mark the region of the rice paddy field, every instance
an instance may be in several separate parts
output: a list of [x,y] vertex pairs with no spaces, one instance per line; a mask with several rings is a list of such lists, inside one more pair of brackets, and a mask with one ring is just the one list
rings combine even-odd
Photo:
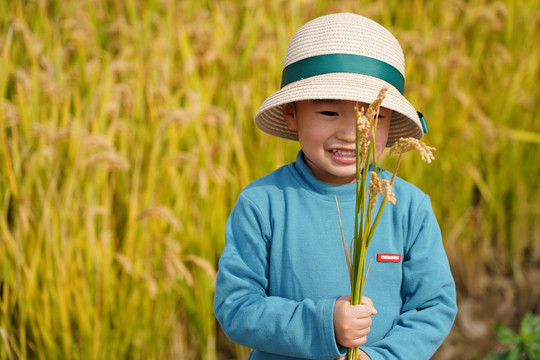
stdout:
[[[437,160],[427,167],[415,155],[402,161],[400,175],[430,194],[458,287],[459,312],[455,327],[434,359],[480,359],[503,348],[496,341],[493,328],[499,322],[516,330],[525,312],[540,312],[540,1],[420,0],[355,1],[305,0],[190,1],[178,0],[1,0],[0,5],[0,359],[242,359],[247,351],[226,340],[213,316],[213,289],[219,255],[224,247],[224,224],[243,186],[295,158],[298,143],[270,137],[257,130],[252,119],[262,101],[278,88],[287,43],[296,29],[311,18],[333,12],[355,12],[372,18],[390,29],[402,43],[407,63],[406,97],[426,116],[430,130],[424,141],[437,148]],[[336,228],[336,247],[342,244]]]

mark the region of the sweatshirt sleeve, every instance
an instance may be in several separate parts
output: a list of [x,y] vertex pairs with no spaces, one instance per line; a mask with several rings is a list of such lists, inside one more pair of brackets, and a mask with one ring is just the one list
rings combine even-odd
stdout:
[[[401,314],[396,320],[392,328],[383,339],[362,348],[372,360],[411,359],[429,359],[441,344],[451,329],[457,310],[455,292],[455,286],[441,238],[441,233],[430,204],[429,197],[425,196],[421,202],[410,225],[412,230],[410,234],[411,244],[405,250],[403,268],[403,278],[402,295],[403,303]],[[379,309],[380,313],[385,310]]]
[[226,230],[226,245],[219,262],[214,305],[215,314],[223,330],[232,341],[250,348],[279,355],[307,358],[333,358],[344,354],[335,342],[333,323],[333,309],[336,298],[330,298],[314,300],[306,299],[299,301],[268,295],[269,277],[269,260],[271,244],[271,230],[268,218],[263,216],[261,212],[253,202],[241,194],[228,220]]

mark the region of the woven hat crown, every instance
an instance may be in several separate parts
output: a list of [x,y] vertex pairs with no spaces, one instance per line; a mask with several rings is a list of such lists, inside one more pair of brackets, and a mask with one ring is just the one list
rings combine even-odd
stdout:
[[396,38],[385,27],[370,19],[353,13],[344,13],[342,14],[331,14],[317,18],[306,23],[294,34],[289,44],[285,58],[284,67],[303,59],[319,55],[332,54],[349,54],[360,55],[380,60],[394,66],[404,77],[405,73],[405,63],[402,49]]

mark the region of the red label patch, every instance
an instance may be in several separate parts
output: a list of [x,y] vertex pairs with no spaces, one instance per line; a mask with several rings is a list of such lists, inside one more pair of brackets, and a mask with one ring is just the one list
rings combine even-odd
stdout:
[[399,254],[378,254],[377,257],[377,261],[380,262],[390,262],[399,263],[401,260],[401,255]]

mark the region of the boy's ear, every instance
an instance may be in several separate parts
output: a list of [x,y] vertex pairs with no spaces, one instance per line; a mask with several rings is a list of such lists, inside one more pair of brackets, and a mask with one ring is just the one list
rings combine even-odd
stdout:
[[297,125],[296,108],[294,103],[287,103],[282,106],[282,110],[284,119],[287,124],[288,127],[292,130],[297,130]]

